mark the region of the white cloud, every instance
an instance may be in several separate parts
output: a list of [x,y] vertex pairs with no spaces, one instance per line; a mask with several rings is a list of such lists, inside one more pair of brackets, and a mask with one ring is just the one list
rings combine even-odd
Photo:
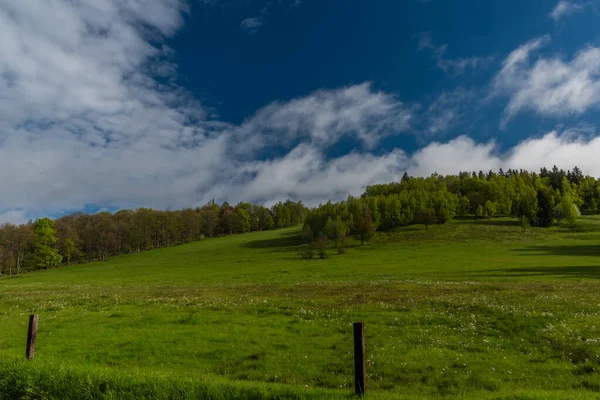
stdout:
[[567,170],[577,166],[587,174],[594,176],[600,176],[600,166],[597,162],[597,156],[600,152],[600,136],[587,139],[572,130],[568,130],[561,133],[552,131],[540,137],[528,139],[503,152],[498,147],[493,141],[485,143],[478,143],[464,135],[446,143],[432,143],[412,156],[410,160],[411,165],[410,172],[416,175],[425,176],[435,172],[442,174],[454,174],[460,171],[496,170],[500,168],[509,169],[524,169],[536,172],[541,168],[556,165],[560,168]]
[[307,204],[315,205],[328,199],[339,200],[345,198],[351,193],[357,195],[368,185],[377,182],[385,182],[399,179],[402,173],[401,166],[406,166],[407,158],[403,150],[396,150],[381,156],[353,153],[331,160],[326,160],[322,153],[317,147],[310,145],[300,145],[282,158],[270,161],[255,163],[246,167],[256,174],[254,179],[240,187],[242,198],[265,198],[274,201],[289,198],[301,199]]
[[[212,120],[206,111],[184,90],[171,83],[161,84],[177,73],[177,68],[169,60],[172,51],[160,43],[163,37],[173,34],[182,23],[183,3],[176,0],[158,0],[147,4],[143,1],[91,0],[84,3],[52,0],[25,2],[0,1],[0,125],[0,187],[4,188],[0,201],[0,219],[22,222],[27,218],[81,208],[90,204],[116,208],[146,206],[163,208],[199,205],[211,199],[235,201],[271,201],[289,189],[293,175],[286,175],[285,185],[278,189],[262,183],[275,172],[283,173],[289,163],[298,163],[311,157],[315,160],[314,175],[323,178],[339,175],[340,190],[349,191],[352,178],[343,174],[359,156],[347,156],[332,162],[326,160],[322,153],[345,135],[353,135],[368,146],[375,144],[381,137],[407,129],[412,114],[410,109],[392,95],[374,90],[368,83],[331,90],[321,90],[302,98],[269,104],[239,126]],[[298,196],[329,192],[327,187],[312,181],[299,186]],[[271,146],[290,154],[264,161]],[[258,162],[254,151],[263,153]],[[356,179],[356,186],[367,180]]]
[[557,56],[548,58],[539,57],[533,64],[530,62],[531,54],[549,41],[549,37],[545,36],[526,43],[511,53],[505,61],[501,70],[496,77],[493,84],[493,92],[495,96],[501,94],[509,96],[509,102],[505,110],[503,125],[514,116],[523,110],[529,109],[546,116],[553,116],[557,117],[581,114],[600,103],[600,47],[587,47],[576,53],[571,60],[565,60]]
[[560,0],[557,4],[553,10],[551,11],[550,16],[556,21],[580,11],[584,8],[584,4],[579,4],[563,0]]
[[365,83],[333,90],[319,90],[305,97],[285,102],[275,102],[258,111],[254,116],[243,123],[236,131],[236,140],[243,145],[242,151],[247,152],[252,148],[273,145],[287,145],[299,139],[308,139],[318,145],[329,146],[335,143],[344,135],[354,135],[368,147],[372,147],[383,137],[390,134],[403,132],[408,129],[413,114],[412,110],[390,94],[374,91],[369,83]]

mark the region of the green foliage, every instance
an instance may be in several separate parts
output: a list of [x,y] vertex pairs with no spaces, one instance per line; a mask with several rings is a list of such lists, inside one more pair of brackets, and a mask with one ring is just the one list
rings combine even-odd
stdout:
[[239,233],[245,233],[251,231],[251,218],[249,213],[246,209],[242,208],[237,208],[234,212],[233,220],[234,232]]
[[352,205],[353,223],[351,233],[360,240],[361,244],[364,245],[370,241],[374,234],[376,227],[371,214],[371,208],[368,204],[358,201]]
[[578,208],[574,203],[569,193],[564,193],[557,207],[558,214],[557,217],[559,220],[564,220],[569,226],[573,226],[580,215]]
[[424,207],[419,210],[418,211],[415,218],[415,222],[421,224],[425,225],[426,229],[428,229],[429,225],[436,223],[436,214],[434,208]]
[[[145,208],[134,210],[121,210],[113,214],[106,212],[90,215],[79,213],[65,216],[53,221],[47,218],[39,219],[36,223],[17,226],[8,224],[0,227],[0,274],[7,274],[19,273],[23,265],[30,269],[46,268],[57,266],[62,262],[66,264],[88,262],[97,260],[106,261],[111,257],[116,255],[136,253],[153,249],[178,245],[219,235],[268,230],[276,228],[275,219],[279,213],[279,224],[298,225],[303,221],[306,209],[301,202],[287,201],[276,205],[272,209],[247,203],[239,203],[235,208],[224,202],[221,206],[212,201],[201,208],[170,211],[162,211]],[[285,222],[281,216],[285,215]]]
[[69,265],[70,261],[73,256],[73,255],[77,254],[77,248],[73,240],[74,239],[68,238],[64,240],[63,249],[63,254],[67,261],[67,265]]
[[8,275],[19,274],[23,265],[27,263],[31,255],[30,251],[32,247],[34,237],[31,224],[18,226],[10,224],[6,224],[0,227],[0,275]]
[[483,205],[479,205],[476,210],[475,214],[477,218],[484,218],[485,216],[485,210]]
[[35,242],[36,246],[41,245],[49,246],[55,243],[56,241],[54,225],[54,221],[48,218],[42,218],[35,221],[33,225],[33,231],[35,235]]
[[313,247],[316,249],[319,256],[319,258],[323,259],[327,257],[327,253],[326,252],[328,245],[328,241],[329,241],[326,235],[322,232],[320,232],[318,237],[313,243]]
[[489,200],[485,202],[484,211],[484,216],[489,219],[490,219],[496,216],[497,212],[497,208],[495,204],[491,201]]
[[537,192],[537,202],[538,206],[537,210],[536,215],[537,226],[548,227],[552,225],[554,220],[554,209],[555,203],[554,192],[550,188],[546,187],[541,187]]
[[43,218],[35,221],[33,225],[34,241],[34,249],[33,266],[37,268],[47,268],[59,266],[62,260],[62,258],[57,249],[53,247],[53,246],[57,239],[55,235],[54,222],[48,218]]

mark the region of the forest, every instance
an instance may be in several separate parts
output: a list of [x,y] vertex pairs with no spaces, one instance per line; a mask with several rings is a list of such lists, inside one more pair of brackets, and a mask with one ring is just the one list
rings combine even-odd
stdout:
[[43,218],[21,225],[5,224],[0,227],[0,275],[11,275],[33,270],[50,268],[77,263],[96,261],[107,261],[110,256],[134,253],[159,248],[178,245],[211,237],[240,233],[269,230],[298,225],[304,220],[306,209],[301,202],[281,202],[270,208],[243,202],[233,207],[226,202],[218,206],[214,201],[202,207],[172,211],[163,211],[144,208],[133,210],[121,210],[114,213],[104,212],[95,214],[75,213],[54,220]]
[[600,180],[584,174],[579,168],[567,171],[555,167],[549,170],[545,168],[536,173],[521,170],[466,172],[446,176],[434,174],[426,178],[404,175],[399,182],[369,186],[360,197],[349,196],[347,200],[336,203],[328,202],[310,210],[300,202],[287,201],[279,203],[270,208],[246,203],[235,205],[210,203],[202,207],[173,211],[162,211],[145,208],[93,214],[75,213],[54,220],[43,218],[21,225],[5,224],[0,227],[0,275],[11,275],[38,269],[45,269],[82,262],[105,261],[112,256],[183,244],[216,236],[275,229],[303,224],[304,233],[309,246],[303,257],[312,258],[317,252],[322,258],[325,249],[333,245],[342,253],[348,236],[356,237],[363,244],[367,244],[376,231],[386,231],[397,227],[418,224],[428,227],[433,224],[442,224],[456,217],[470,216],[489,220],[495,217],[510,216],[518,218],[523,229],[530,226],[547,227],[560,223],[572,226],[580,213],[597,214],[600,203]]
[[516,217],[524,230],[530,226],[549,227],[557,223],[564,223],[572,227],[580,213],[597,214],[600,201],[600,180],[590,176],[585,176],[577,166],[571,171],[559,170],[556,166],[549,170],[543,167],[538,174],[520,170],[477,172],[462,172],[457,175],[444,176],[436,174],[426,178],[412,177],[405,173],[400,182],[368,186],[360,198],[349,197],[346,201],[335,203],[330,202],[308,211],[303,229],[317,251],[323,256],[322,249],[332,242],[343,252],[345,238],[349,235],[355,236],[365,245],[377,230],[383,231],[414,224],[422,224],[427,228],[433,224],[442,224],[456,217],[472,216],[477,218]]

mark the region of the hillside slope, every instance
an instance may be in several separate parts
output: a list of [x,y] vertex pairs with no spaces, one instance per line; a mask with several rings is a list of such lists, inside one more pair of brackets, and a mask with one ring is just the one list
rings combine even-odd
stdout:
[[[513,220],[461,221],[429,228],[411,227],[377,235],[370,247],[352,243],[346,254],[331,253],[328,259],[301,260],[302,239],[298,228],[226,237],[111,259],[105,263],[77,265],[0,280],[0,394],[13,390],[10,399],[36,390],[58,398],[69,397],[74,387],[65,383],[69,379],[80,382],[78,388],[93,398],[125,398],[143,388],[145,398],[214,398],[220,392],[223,398],[321,397],[344,396],[352,391],[352,321],[365,320],[367,337],[369,389],[381,397],[425,396],[498,397],[516,394],[558,398],[566,391],[578,390],[583,398],[600,389],[597,369],[600,357],[594,343],[600,339],[599,289],[600,265],[600,219],[584,218],[575,232],[561,228],[521,230]],[[32,311],[41,315],[38,348],[33,366],[22,362],[27,318]]]

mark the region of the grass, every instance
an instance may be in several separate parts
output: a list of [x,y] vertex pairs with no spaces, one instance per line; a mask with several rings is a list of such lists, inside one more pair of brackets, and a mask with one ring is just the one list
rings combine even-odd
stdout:
[[[121,399],[240,398],[244,399],[307,398],[347,398],[353,393],[352,322],[365,320],[367,345],[368,397],[377,399],[457,397],[479,399],[595,398],[600,394],[600,218],[585,216],[574,230],[561,228],[521,230],[514,220],[502,219],[488,222],[465,220],[428,228],[410,227],[378,234],[369,247],[352,243],[346,254],[331,254],[326,260],[300,260],[302,246],[298,228],[220,238],[88,264],[0,279],[0,399],[94,398]],[[23,362],[28,316],[32,311],[41,315],[35,362]]]

